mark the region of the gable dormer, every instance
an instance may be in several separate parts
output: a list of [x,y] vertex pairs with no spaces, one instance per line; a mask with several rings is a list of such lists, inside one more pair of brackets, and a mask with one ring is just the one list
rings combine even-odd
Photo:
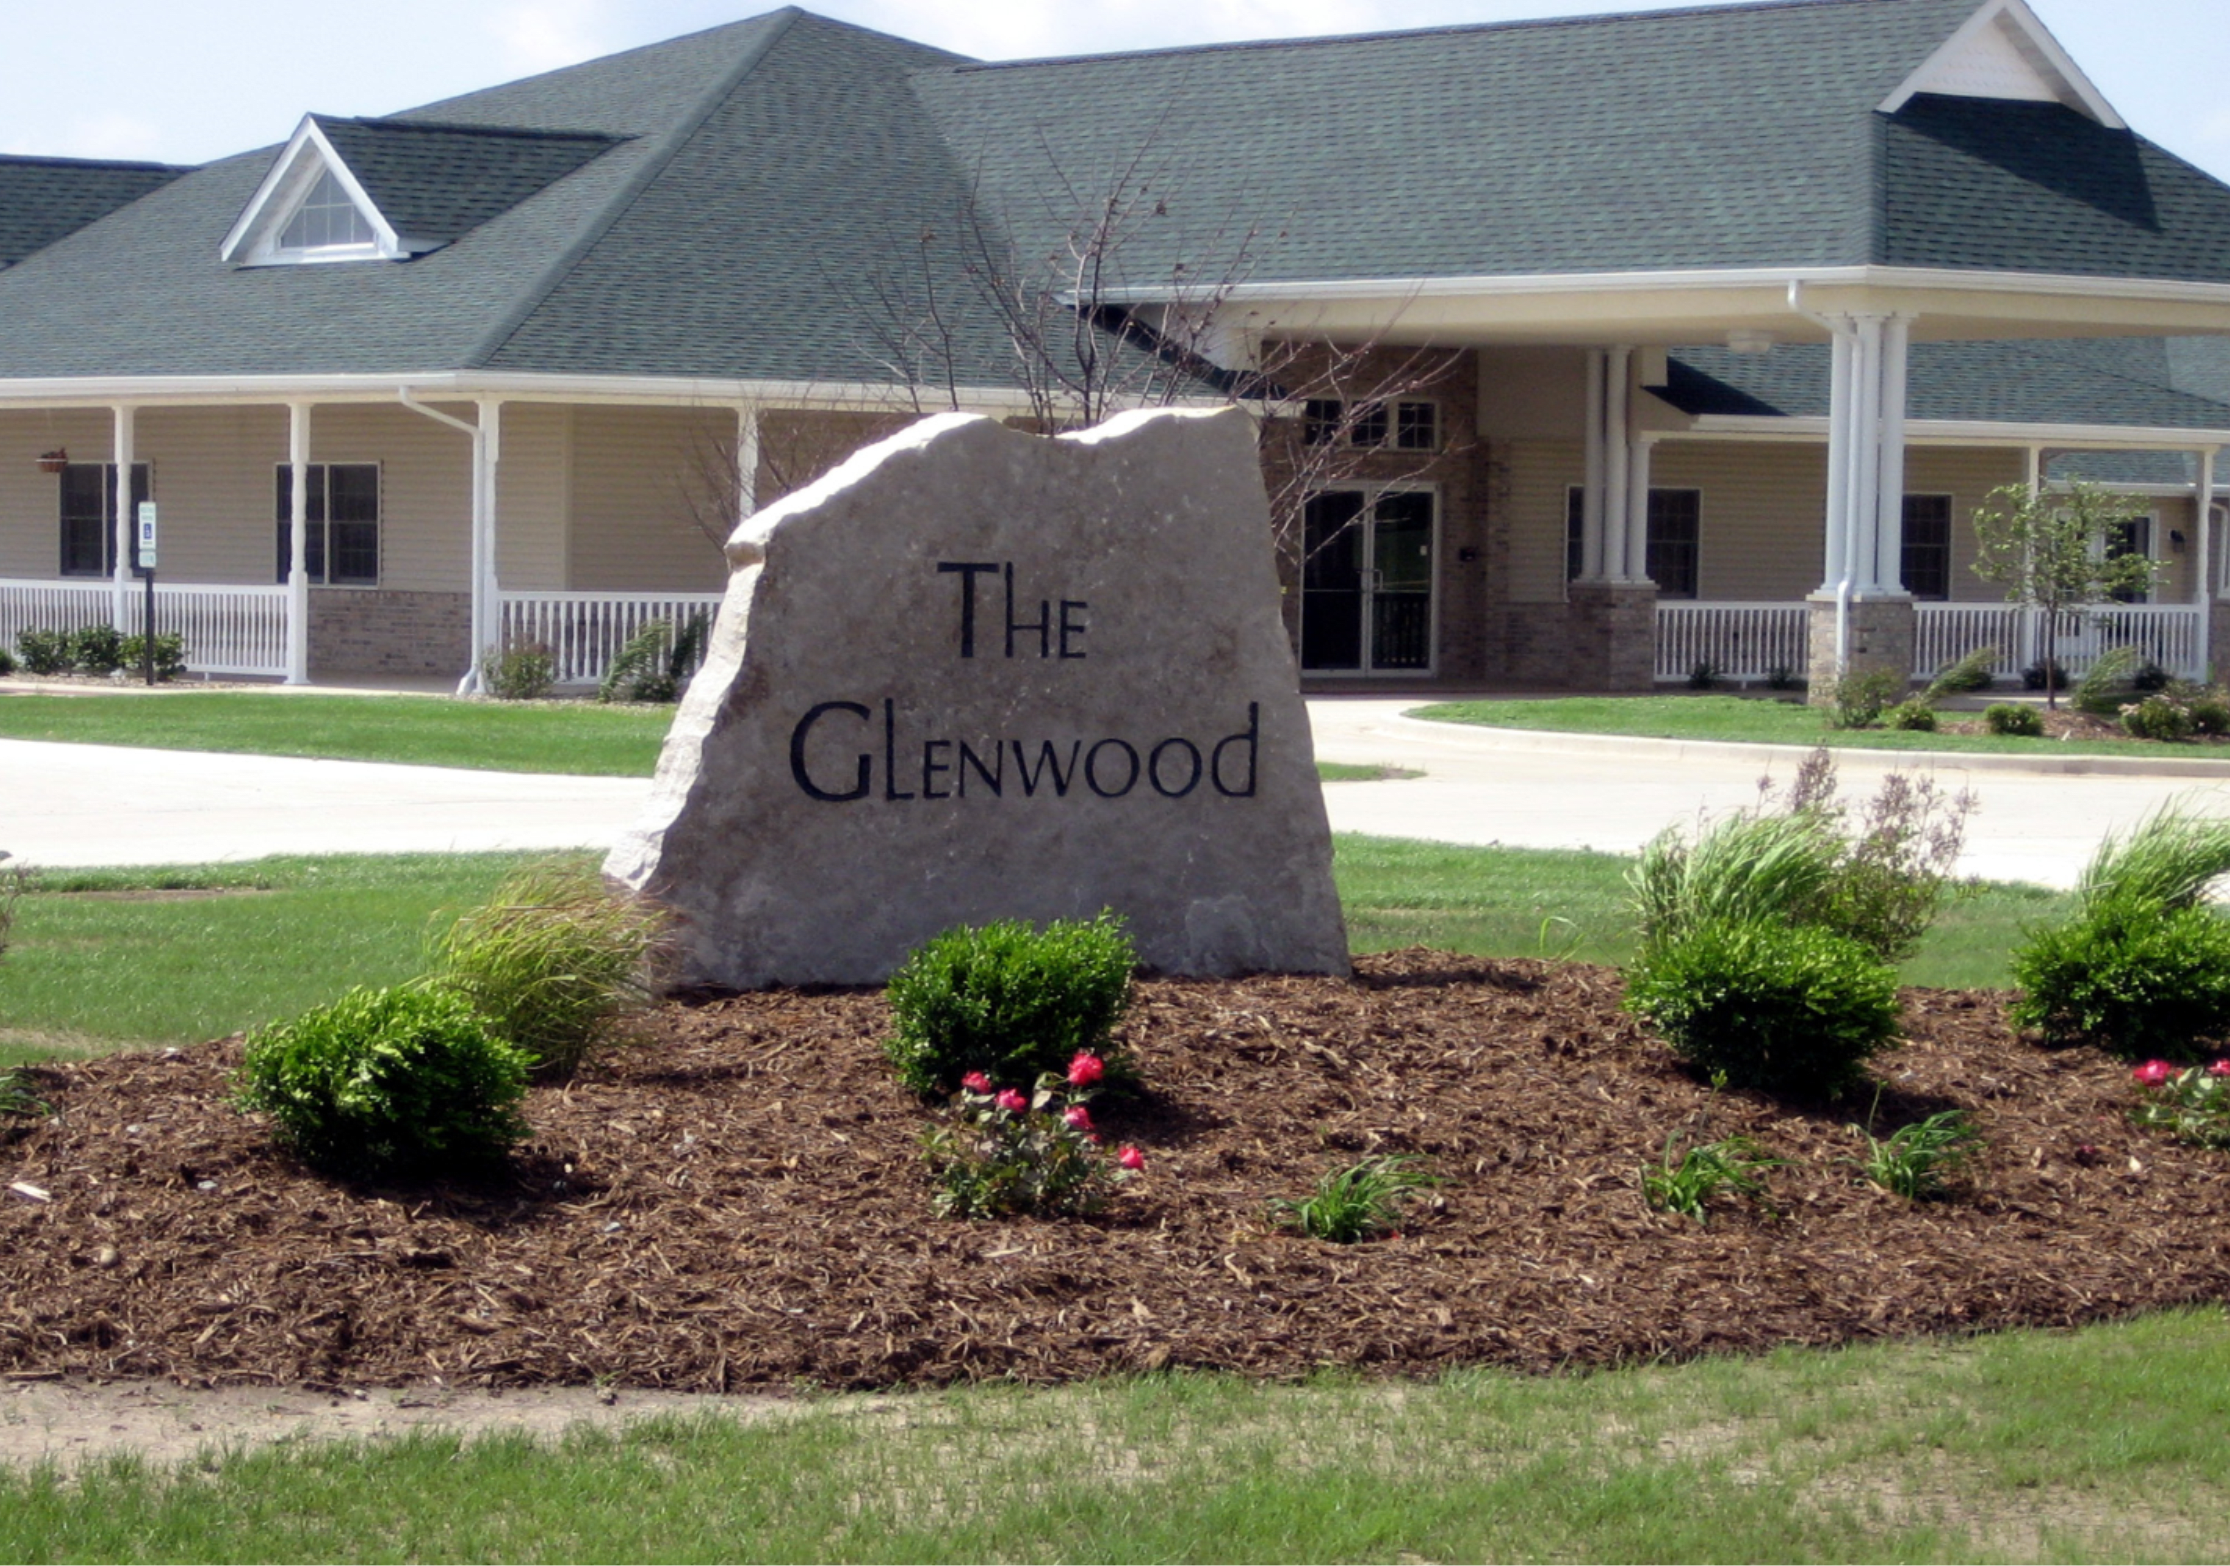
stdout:
[[1882,113],[1894,114],[1918,94],[2015,101],[2059,103],[2113,130],[2127,129],[2123,120],[2051,35],[2024,0],[1988,0],[1878,107]]
[[401,259],[434,247],[428,244],[411,245],[394,229],[337,150],[316,116],[306,116],[220,246],[220,260],[248,266]]
[[405,259],[441,248],[597,158],[625,138],[597,132],[549,131],[400,119],[356,119],[309,115],[275,161],[219,250],[223,261],[246,266]]

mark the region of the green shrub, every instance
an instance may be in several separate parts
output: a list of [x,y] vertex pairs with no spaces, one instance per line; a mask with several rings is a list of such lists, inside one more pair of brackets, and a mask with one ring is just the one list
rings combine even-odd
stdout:
[[[185,671],[186,662],[182,635],[175,633],[158,633],[154,639],[154,670],[156,681],[162,682],[174,679]],[[147,652],[144,636],[136,634],[123,638],[119,650],[120,667],[127,673],[138,674],[145,668]]]
[[2100,913],[2115,905],[2141,904],[2169,908],[2195,907],[2205,901],[2211,888],[2230,873],[2230,819],[2193,815],[2178,801],[2172,801],[2139,822],[2126,837],[2108,833],[2078,881],[2078,905],[2085,913]]
[[1410,1156],[1389,1155],[1366,1159],[1323,1175],[1311,1195],[1298,1201],[1280,1200],[1272,1203],[1282,1222],[1311,1237],[1341,1244],[1356,1243],[1390,1231],[1398,1224],[1402,1204],[1419,1190],[1439,1182]]
[[[951,1092],[971,1070],[1008,1082],[1064,1071],[1080,1051],[1109,1056],[1109,1035],[1128,1007],[1136,955],[1120,917],[1106,911],[1091,921],[1050,921],[1041,930],[1022,920],[948,930],[912,952],[886,988],[895,1028],[885,1047],[903,1085],[922,1095]],[[1121,1060],[1110,1057],[1107,1064],[1120,1071]]]
[[2192,718],[2195,732],[2202,735],[2220,736],[2230,732],[2230,695],[2215,687],[2191,687],[2183,698]]
[[1768,919],[1704,921],[1672,939],[1650,943],[1629,970],[1625,1006],[1659,1030],[1682,1059],[1733,1087],[1811,1094],[1836,1094],[1858,1079],[1868,1058],[1895,1039],[1899,1019],[1895,972],[1858,942],[1829,930]]
[[663,619],[651,621],[626,642],[613,659],[599,688],[598,699],[603,702],[674,703],[702,657],[710,623],[702,613],[690,617],[678,630],[672,622]]
[[17,634],[17,648],[26,671],[35,675],[48,676],[68,673],[72,666],[71,633],[63,630],[27,629]]
[[239,1106],[270,1115],[279,1142],[315,1167],[339,1175],[439,1174],[494,1161],[528,1132],[515,1107],[525,1091],[528,1062],[525,1054],[495,1037],[461,997],[435,987],[374,990],[358,987],[327,1006],[257,1030],[249,1037],[236,1086]]
[[2156,692],[2135,703],[2122,707],[2119,714],[2122,727],[2135,738],[2161,742],[2177,742],[2189,740],[2197,730],[2192,711],[2176,698],[2164,692]]
[[1668,829],[1646,845],[1629,877],[1643,943],[1669,938],[1705,921],[1777,918],[1799,922],[1812,921],[1829,897],[1844,846],[1822,818],[1808,810],[1787,814],[1742,813],[1724,819],[1701,831],[1691,846],[1676,829]]
[[17,660],[4,646],[0,646],[0,677],[14,674],[17,670]]
[[2147,658],[2130,675],[2130,685],[2135,691],[2147,693],[2162,691],[2177,683],[2169,671],[2157,662]]
[[1829,720],[1831,726],[1840,729],[1862,729],[1874,726],[1886,710],[1901,700],[1910,684],[1907,678],[1893,670],[1880,669],[1861,673],[1849,673],[1835,683]]
[[538,644],[489,649],[483,660],[482,673],[487,695],[500,700],[535,700],[548,696],[555,684],[556,661],[549,649]]
[[1889,708],[1881,715],[1886,727],[1896,730],[1933,732],[1937,730],[1938,722],[1935,710],[1924,697],[1912,697]]
[[608,891],[596,873],[552,865],[530,865],[506,877],[488,903],[465,913],[431,942],[431,982],[464,998],[495,1035],[523,1053],[540,1075],[569,1075],[598,1048],[621,1036],[626,1012],[649,1001],[646,965],[666,923],[657,905]]
[[1983,717],[1986,728],[1993,734],[2010,736],[2039,737],[2044,731],[2042,715],[2033,708],[2017,703],[2005,702],[1992,704],[1984,710]]
[[2142,656],[2136,647],[2125,645],[2109,649],[2096,659],[2076,683],[2070,698],[2076,709],[2095,716],[2110,717],[2135,693],[2134,681],[2141,667]]
[[123,635],[115,626],[95,624],[81,627],[69,634],[69,651],[71,667],[81,674],[102,675],[111,673],[123,666]]
[[1767,688],[1777,691],[1786,691],[1802,688],[1806,682],[1793,665],[1782,663],[1771,667],[1766,676]]
[[1687,689],[1699,691],[1711,691],[1717,689],[1722,677],[1719,667],[1710,660],[1698,660],[1692,665],[1687,678]]
[[2040,659],[2026,667],[2021,674],[2024,688],[2031,691],[2046,690],[2048,686],[2053,692],[2063,692],[2068,688],[2069,680],[2065,666],[2056,658],[2048,661]]
[[1998,652],[1997,648],[1985,645],[1943,666],[1936,672],[1925,689],[1924,696],[1932,702],[1951,695],[1970,693],[1989,689],[1994,683],[1993,668]]
[[2013,977],[2021,992],[2007,1013],[2014,1027],[2037,1032],[2051,1045],[2094,1044],[2124,1056],[2185,1055],[2197,1040],[2222,1037],[2230,1018],[2230,922],[2207,907],[2168,907],[2131,900],[2084,913],[2062,925],[2031,933],[2012,956]]

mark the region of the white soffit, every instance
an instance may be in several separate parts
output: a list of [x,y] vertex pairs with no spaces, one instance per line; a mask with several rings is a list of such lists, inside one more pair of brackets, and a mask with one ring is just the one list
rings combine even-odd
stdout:
[[1882,113],[1894,113],[1918,93],[1987,99],[2060,103],[2114,130],[2126,129],[2126,124],[2022,0],[1985,0],[1984,4],[1879,106]]

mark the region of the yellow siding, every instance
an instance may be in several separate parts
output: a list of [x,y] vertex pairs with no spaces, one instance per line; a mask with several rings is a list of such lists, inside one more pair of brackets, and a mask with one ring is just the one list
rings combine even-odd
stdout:
[[1806,444],[1711,442],[1664,442],[1655,447],[1650,475],[1653,487],[1697,489],[1701,496],[1697,597],[1704,600],[1789,602],[1803,599],[1820,585],[1824,554],[1825,448]]
[[1965,448],[1910,448],[1906,459],[1906,493],[1951,495],[1952,551],[1948,585],[1952,602],[2003,602],[2004,590],[1977,577],[1972,569],[1976,554],[1973,515],[1993,489],[2025,481],[2026,455],[2015,451]]
[[568,586],[575,589],[617,591],[719,591],[726,585],[727,571],[721,548],[727,531],[722,518],[707,516],[702,527],[692,509],[708,509],[702,501],[695,502],[688,476],[703,469],[733,438],[737,414],[729,409],[582,407],[574,415],[571,480],[572,513]]
[[154,496],[161,512],[160,567],[163,577],[180,582],[267,584],[277,579],[275,468],[287,458],[287,411],[272,407],[142,409],[135,422],[135,454],[153,464]]
[[[377,462],[381,464],[381,589],[461,591],[468,586],[471,554],[471,440],[466,434],[400,405],[323,405],[312,411],[311,460],[323,463]],[[467,405],[452,405],[441,410],[470,422],[474,411]]]
[[56,577],[60,566],[59,477],[41,472],[36,463],[41,452],[66,447],[72,460],[106,461],[110,452],[111,417],[103,410],[52,412],[0,412],[0,576],[39,579]]
[[1494,445],[1491,456],[1503,468],[1494,501],[1501,514],[1501,530],[1508,539],[1507,578],[1503,595],[1507,602],[1563,602],[1565,591],[1567,489],[1584,479],[1584,446],[1578,441],[1521,441]]
[[572,408],[559,405],[516,403],[507,405],[502,412],[497,511],[497,575],[501,588],[524,591],[565,589],[569,530]]

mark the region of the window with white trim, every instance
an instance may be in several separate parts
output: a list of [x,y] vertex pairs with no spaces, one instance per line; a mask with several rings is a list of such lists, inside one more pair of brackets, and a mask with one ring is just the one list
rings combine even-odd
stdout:
[[1952,496],[1910,494],[1903,496],[1900,577],[1905,589],[1917,600],[1943,601],[1949,598]]
[[1337,399],[1308,399],[1304,404],[1303,441],[1309,445],[1334,444],[1344,438],[1346,444],[1359,448],[1428,453],[1440,450],[1440,413],[1438,403],[1424,399],[1398,399],[1390,403],[1350,404]]
[[299,255],[376,249],[378,235],[330,169],[324,169],[282,230],[275,248],[278,253]]
[[[69,463],[62,468],[59,485],[60,575],[106,577],[114,574],[116,535],[116,466],[112,463]],[[132,508],[152,498],[151,464],[132,464]],[[137,534],[129,529],[130,567],[138,569]]]
[[[381,487],[378,463],[308,464],[307,469],[305,552],[308,581],[321,585],[376,586],[379,580]],[[292,466],[280,463],[275,470],[277,581],[285,584],[291,572]]]
[[1652,489],[1648,492],[1646,522],[1646,569],[1661,598],[1696,599],[1698,592],[1700,544],[1700,490],[1691,489]]

